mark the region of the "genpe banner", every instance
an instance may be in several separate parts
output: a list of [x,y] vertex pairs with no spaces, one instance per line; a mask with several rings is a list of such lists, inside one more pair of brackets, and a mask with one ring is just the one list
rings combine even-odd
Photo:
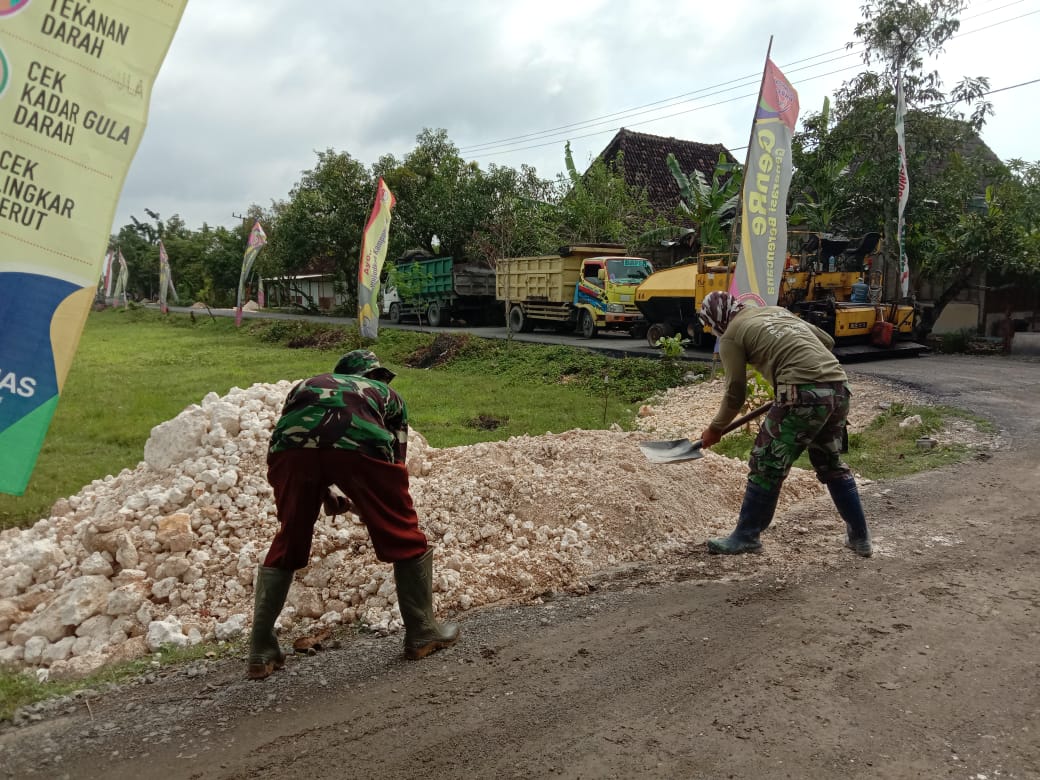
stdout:
[[741,239],[735,271],[729,291],[733,296],[751,305],[776,306],[787,247],[787,196],[793,172],[791,155],[792,141],[799,111],[798,93],[771,59],[767,59],[752,129],[752,135],[742,187]]
[[181,18],[186,0],[0,0],[0,493],[24,494],[96,292],[120,191],[145,128],[152,86]]

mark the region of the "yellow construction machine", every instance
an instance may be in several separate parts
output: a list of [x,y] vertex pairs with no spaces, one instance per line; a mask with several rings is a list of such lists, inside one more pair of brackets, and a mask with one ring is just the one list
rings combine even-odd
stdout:
[[[788,237],[788,249],[777,302],[832,335],[836,342],[835,353],[843,357],[919,353],[927,348],[912,341],[915,323],[915,308],[909,303],[883,302],[882,297],[882,271],[874,266],[880,236],[870,232],[858,242],[814,233],[791,231]],[[683,335],[695,346],[706,346],[714,342],[699,320],[698,313],[701,302],[709,292],[727,289],[735,267],[733,255],[702,255],[681,264],[655,272],[636,288],[635,303],[648,321],[647,340],[653,346],[662,336]]]

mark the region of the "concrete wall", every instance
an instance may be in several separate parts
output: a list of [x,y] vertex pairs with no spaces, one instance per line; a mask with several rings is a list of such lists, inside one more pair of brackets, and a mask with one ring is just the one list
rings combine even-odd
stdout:
[[1011,355],[1024,355],[1040,357],[1040,332],[1015,332],[1012,342],[1011,349]]
[[979,318],[979,310],[978,305],[973,303],[951,302],[944,308],[932,329],[932,333],[937,334],[956,332],[965,329],[975,330],[978,326]]

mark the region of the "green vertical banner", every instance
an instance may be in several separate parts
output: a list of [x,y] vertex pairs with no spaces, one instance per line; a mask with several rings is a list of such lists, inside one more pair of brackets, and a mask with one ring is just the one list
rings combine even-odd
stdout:
[[188,0],[0,0],[0,492],[23,495],[51,420],[96,291],[119,196],[145,128],[153,85]]

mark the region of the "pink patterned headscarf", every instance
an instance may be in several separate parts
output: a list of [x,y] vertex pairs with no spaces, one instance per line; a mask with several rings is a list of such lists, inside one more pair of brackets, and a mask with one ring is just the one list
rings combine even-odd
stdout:
[[724,334],[732,317],[737,313],[745,308],[745,304],[739,301],[726,292],[718,291],[709,293],[703,300],[700,311],[700,316],[703,322],[710,327],[717,336]]

